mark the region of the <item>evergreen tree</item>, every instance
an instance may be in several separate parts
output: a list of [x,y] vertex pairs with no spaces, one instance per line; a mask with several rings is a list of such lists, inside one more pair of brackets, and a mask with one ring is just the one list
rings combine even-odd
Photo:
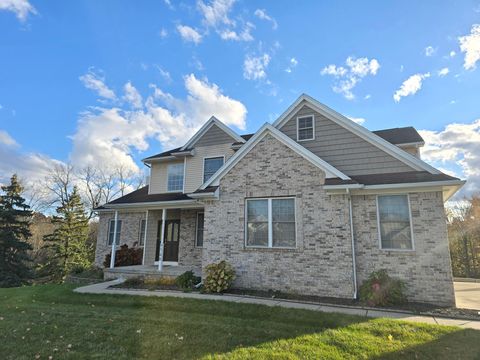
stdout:
[[55,229],[53,233],[45,236],[46,246],[50,251],[50,255],[47,267],[49,274],[55,280],[62,280],[73,268],[87,268],[91,266],[93,259],[93,247],[88,241],[89,232],[88,219],[86,215],[84,206],[78,193],[78,189],[75,186],[72,192],[65,201],[65,202],[56,209],[57,215],[52,218],[55,225]]
[[31,278],[32,274],[29,264],[30,260],[28,251],[32,249],[30,244],[27,241],[31,234],[29,227],[29,223],[32,213],[21,194],[23,190],[16,175],[14,174],[9,185],[0,187],[4,195],[0,195],[0,287],[17,286],[25,283]]

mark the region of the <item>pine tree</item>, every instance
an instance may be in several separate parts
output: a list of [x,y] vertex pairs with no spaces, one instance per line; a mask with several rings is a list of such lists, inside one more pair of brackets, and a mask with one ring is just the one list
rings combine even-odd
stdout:
[[45,236],[46,246],[50,251],[50,256],[47,268],[51,277],[55,280],[62,280],[73,268],[87,268],[91,266],[93,259],[93,247],[88,243],[89,228],[84,206],[78,193],[78,189],[74,187],[73,191],[63,204],[56,209],[57,215],[53,217],[53,222],[56,227],[53,233]]
[[29,227],[29,223],[32,213],[21,194],[23,190],[18,180],[17,175],[14,174],[9,185],[0,187],[4,195],[0,195],[0,287],[17,286],[25,283],[32,277],[32,273],[29,264],[31,260],[27,252],[32,249],[30,244],[27,241],[31,234]]

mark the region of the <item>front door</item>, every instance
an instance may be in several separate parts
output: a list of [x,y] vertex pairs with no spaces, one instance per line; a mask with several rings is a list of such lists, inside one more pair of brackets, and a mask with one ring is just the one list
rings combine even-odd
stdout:
[[[165,223],[164,248],[164,252],[163,261],[174,262],[178,262],[179,237],[180,225],[180,220],[166,220]],[[155,261],[159,261],[159,251],[161,231],[162,221],[159,221],[158,224],[157,239],[156,254]]]

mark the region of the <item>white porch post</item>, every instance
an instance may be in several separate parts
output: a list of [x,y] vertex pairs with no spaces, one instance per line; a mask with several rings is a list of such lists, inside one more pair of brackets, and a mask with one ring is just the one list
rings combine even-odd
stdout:
[[159,253],[158,270],[162,272],[163,266],[164,244],[165,224],[165,222],[167,214],[167,209],[163,207],[162,214],[162,222],[161,229],[160,246]]
[[145,224],[144,237],[143,254],[142,265],[145,265],[145,259],[147,246],[146,242],[147,238],[148,220],[149,212],[150,211],[146,210]]
[[113,269],[115,264],[115,255],[117,238],[117,234],[118,218],[118,211],[115,211],[114,220],[114,233],[112,245],[111,254],[110,268]]

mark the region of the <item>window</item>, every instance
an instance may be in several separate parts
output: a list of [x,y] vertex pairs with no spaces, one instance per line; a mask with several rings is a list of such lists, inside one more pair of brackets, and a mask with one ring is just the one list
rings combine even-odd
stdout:
[[196,246],[198,247],[202,247],[203,245],[204,225],[204,213],[199,213],[201,212],[197,213],[196,233]]
[[[112,245],[113,243],[115,227],[115,220],[110,220],[109,226],[108,245]],[[116,241],[116,245],[119,245],[120,241],[121,230],[122,224],[122,220],[117,220],[117,230]]]
[[296,246],[295,202],[295,198],[271,198],[267,199],[246,199],[246,246],[258,247],[281,248],[292,248]]
[[179,163],[175,164],[169,164],[167,168],[168,179],[167,180],[167,191],[183,191],[184,175],[184,164],[182,163]]
[[224,158],[223,156],[221,157],[204,158],[204,167],[203,182],[205,182],[211,178],[216,172],[219,168],[223,166],[224,162]]
[[297,139],[298,141],[309,140],[313,140],[314,138],[314,118],[313,114],[308,116],[298,117],[297,120]]
[[390,195],[386,196],[377,196],[377,202],[378,222],[381,247],[383,249],[390,249],[409,250],[413,249],[413,240],[409,201],[408,195]]
[[138,241],[139,246],[144,246],[145,235],[146,227],[146,221],[147,220],[144,219],[140,220],[140,228],[139,239],[139,243]]

